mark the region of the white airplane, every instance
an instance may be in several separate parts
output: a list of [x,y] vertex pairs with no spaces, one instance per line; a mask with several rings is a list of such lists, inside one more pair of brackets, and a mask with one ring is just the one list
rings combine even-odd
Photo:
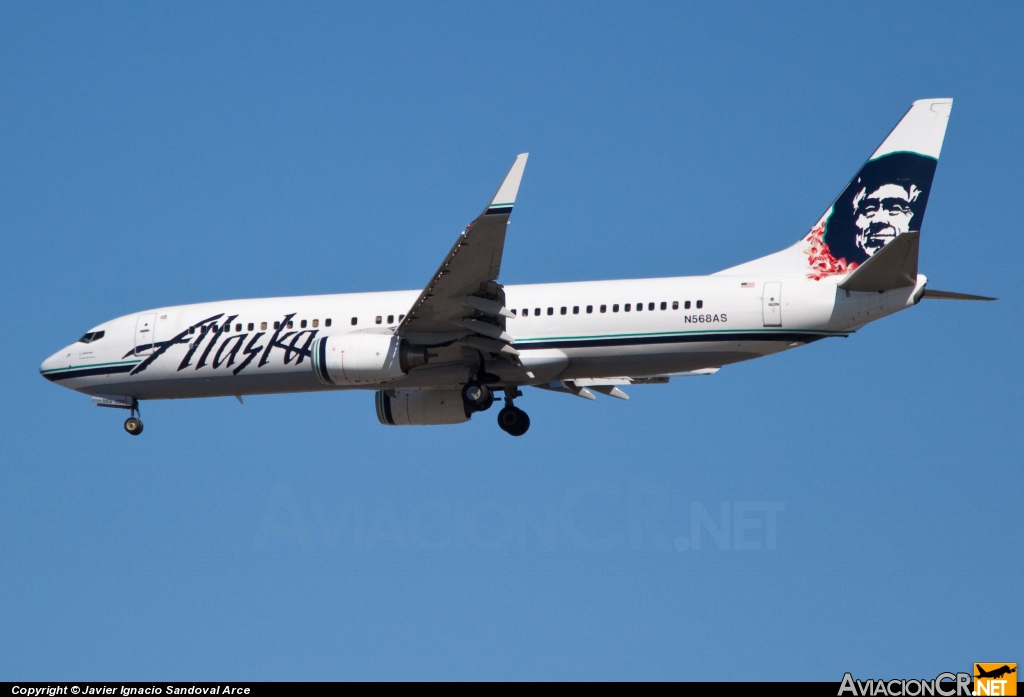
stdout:
[[506,286],[498,282],[507,227],[528,156],[519,154],[488,206],[461,234],[424,290],[235,300],[159,308],[119,317],[97,326],[41,363],[44,378],[92,397],[97,405],[130,410],[124,429],[133,436],[141,433],[140,400],[227,396],[350,389],[375,391],[378,420],[385,425],[460,424],[492,406],[496,391],[503,391],[505,404],[498,414],[499,428],[516,437],[525,433],[531,421],[513,402],[527,385],[595,400],[594,392],[627,400],[622,385],[664,383],[676,376],[712,375],[723,366],[795,348],[823,338],[848,335],[872,321],[915,305],[923,298],[986,300],[990,298],[926,289],[927,277],[918,274],[919,233],[953,100],[933,99],[917,101],[808,233],[788,249],[706,276]]

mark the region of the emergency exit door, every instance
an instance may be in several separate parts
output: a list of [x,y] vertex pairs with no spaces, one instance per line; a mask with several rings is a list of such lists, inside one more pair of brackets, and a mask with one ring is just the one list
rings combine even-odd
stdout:
[[135,355],[148,355],[152,352],[155,334],[156,313],[142,315],[138,318],[135,335]]
[[766,327],[778,327],[782,326],[781,310],[781,282],[769,282],[764,284],[762,300],[763,300],[763,325]]

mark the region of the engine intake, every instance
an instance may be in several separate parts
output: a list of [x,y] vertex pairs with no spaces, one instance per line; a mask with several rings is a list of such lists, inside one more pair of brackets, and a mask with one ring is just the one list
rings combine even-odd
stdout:
[[469,420],[461,395],[460,390],[443,390],[425,389],[423,390],[384,390],[376,392],[376,409],[378,418],[381,424],[395,426],[434,425],[463,423]]

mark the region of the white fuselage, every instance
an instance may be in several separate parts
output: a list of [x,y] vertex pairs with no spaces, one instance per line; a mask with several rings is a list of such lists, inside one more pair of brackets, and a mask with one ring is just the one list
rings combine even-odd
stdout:
[[[914,304],[926,282],[922,275],[915,287],[877,293],[847,293],[828,281],[811,281],[803,274],[776,273],[769,275],[727,275],[504,286],[506,306],[517,314],[505,323],[523,365],[493,358],[483,366],[505,385],[539,384],[559,379],[656,376],[717,367],[786,350],[828,336],[844,335],[868,322]],[[138,400],[223,396],[345,389],[322,384],[312,370],[310,354],[313,338],[355,332],[392,333],[418,296],[418,290],[234,300],[159,308],[115,318],[90,330],[104,333],[100,340],[69,345],[46,360],[39,369],[45,377],[71,389],[92,395],[131,396]],[[432,348],[428,362],[387,383],[359,385],[357,389],[453,387],[465,383],[480,366],[477,352],[456,344]]]

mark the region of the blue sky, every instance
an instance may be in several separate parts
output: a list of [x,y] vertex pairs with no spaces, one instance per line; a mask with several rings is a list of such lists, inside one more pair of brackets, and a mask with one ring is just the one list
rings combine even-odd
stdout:
[[[1022,200],[1024,69],[1018,46],[1024,11],[1019,3],[787,4],[518,4],[5,3],[0,9],[0,210],[4,401],[0,405],[0,677],[7,679],[342,679],[349,678],[840,679],[846,670],[860,677],[929,677],[979,661],[1023,661],[1021,574],[1022,337],[1017,264],[1024,251],[1017,218],[1004,213]],[[631,401],[584,400],[530,389],[520,402],[534,422],[527,437],[507,438],[486,413],[464,426],[393,430],[377,425],[370,394],[322,394],[145,403],[146,434],[132,439],[121,430],[122,416],[39,378],[38,363],[100,321],[151,307],[223,298],[421,288],[463,226],[479,212],[517,152],[531,153],[505,250],[502,281],[513,283],[709,273],[787,246],[804,234],[915,98],[956,98],[923,232],[920,266],[935,288],[1000,296],[994,304],[929,302],[843,338],[725,369],[713,377],[630,389]],[[703,523],[699,550],[690,522],[723,522],[730,533],[715,539]]]

